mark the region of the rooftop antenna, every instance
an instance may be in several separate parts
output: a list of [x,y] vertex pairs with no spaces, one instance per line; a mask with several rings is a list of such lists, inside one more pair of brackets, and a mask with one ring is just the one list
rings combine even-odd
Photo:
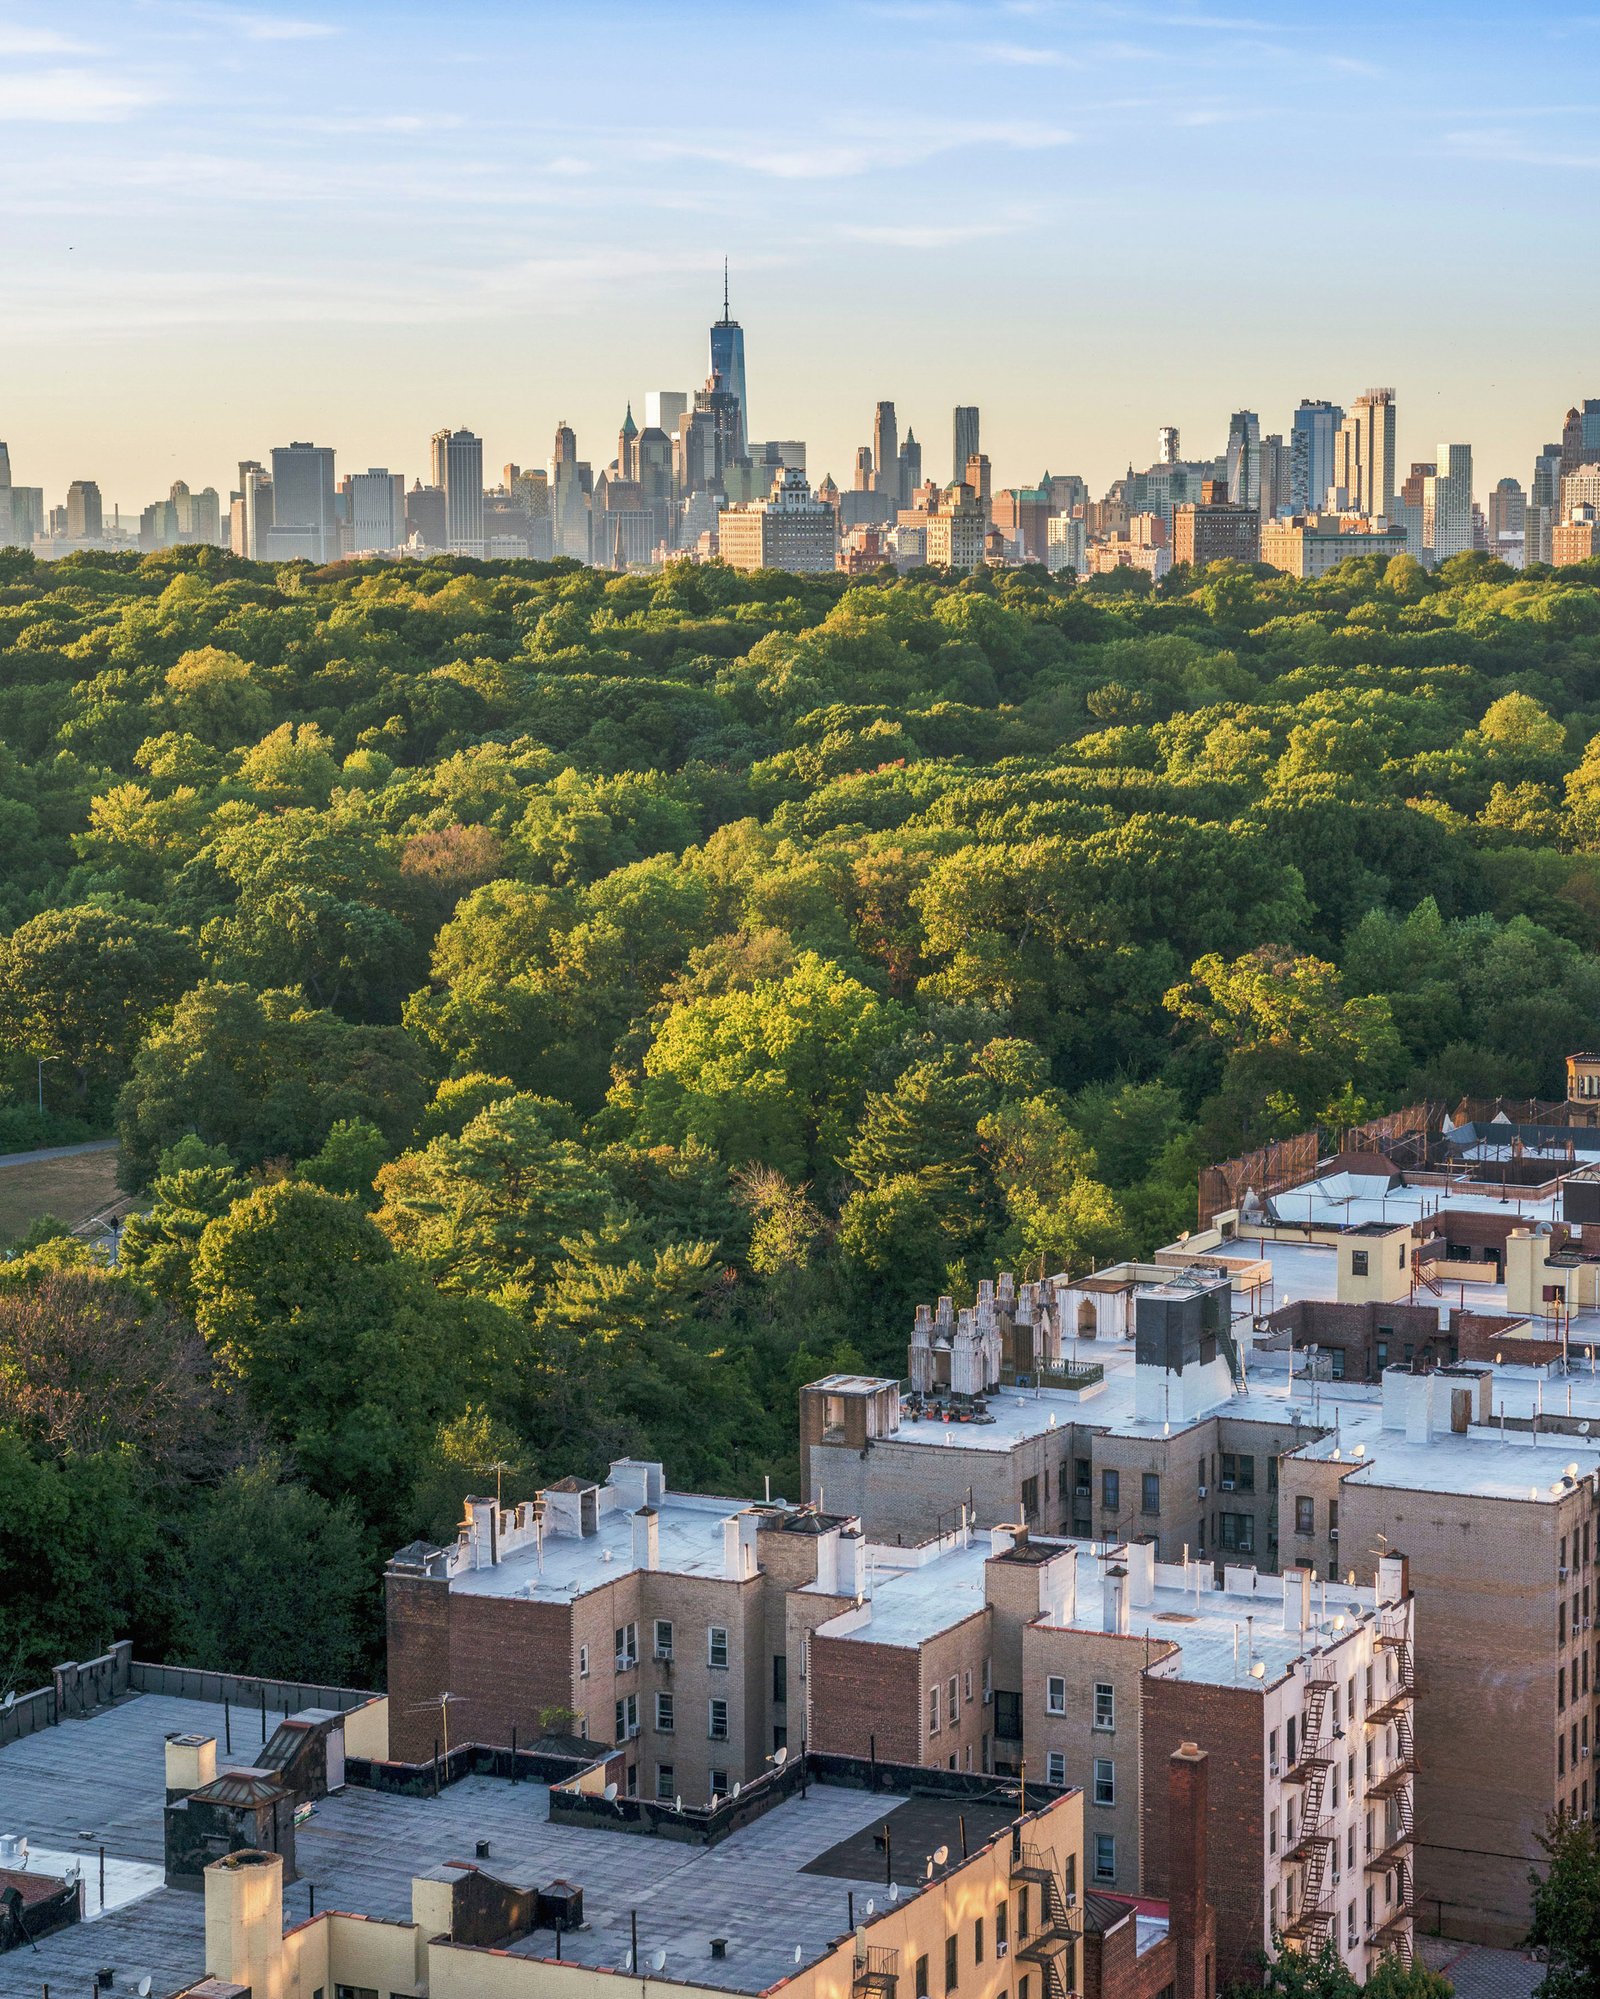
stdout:
[[723,320],[726,324],[730,320],[729,289],[729,262],[725,256],[724,265],[724,304]]

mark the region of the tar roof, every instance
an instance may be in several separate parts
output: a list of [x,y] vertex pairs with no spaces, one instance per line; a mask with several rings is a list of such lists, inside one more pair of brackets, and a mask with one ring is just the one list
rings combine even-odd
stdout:
[[[623,1964],[635,1911],[642,1951],[667,1950],[667,1977],[743,1991],[762,1991],[793,1972],[795,1947],[812,1963],[848,1930],[848,1893],[856,1892],[858,1919],[873,1896],[886,1908],[881,1862],[854,1878],[844,1871],[812,1871],[893,1812],[901,1800],[816,1782],[711,1850],[629,1833],[551,1826],[546,1786],[472,1775],[433,1798],[397,1797],[351,1787],[319,1802],[295,1835],[301,1880],[285,1889],[286,1922],[305,1919],[314,1882],[318,1907],[409,1923],[412,1878],[489,1842],[485,1870],[517,1886],[543,1886],[559,1876],[585,1889],[585,1929],[562,1939],[563,1958],[615,1970]],[[222,1707],[143,1694],[82,1721],[68,1722],[0,1748],[0,1787],[7,1827],[50,1849],[76,1850],[92,1883],[102,1841],[111,1859],[160,1867],[163,1854],[164,1744],[172,1732],[216,1732],[222,1756]],[[37,1952],[0,1953],[0,1999],[36,1999],[42,1986],[81,1992],[101,1967],[114,1967],[120,1988],[149,1975],[157,1992],[176,1992],[206,1971],[203,1896],[161,1886],[136,1901],[42,1939]],[[234,1713],[235,1750],[247,1757],[260,1727]],[[522,1955],[554,1954],[548,1932],[517,1945]],[[901,1859],[925,1868],[927,1856],[907,1834]],[[726,1959],[709,1956],[712,1936],[729,1939]]]

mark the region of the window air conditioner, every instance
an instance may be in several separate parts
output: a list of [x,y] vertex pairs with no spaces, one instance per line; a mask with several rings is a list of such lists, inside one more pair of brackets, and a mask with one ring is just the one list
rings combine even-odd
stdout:
[[1206,1499],[1208,1495],[1208,1488],[1203,1484],[1198,1487],[1198,1497],[1202,1500]]
[[1225,1492],[1231,1492],[1235,1490],[1235,1480],[1224,1477],[1220,1482],[1220,1489]]

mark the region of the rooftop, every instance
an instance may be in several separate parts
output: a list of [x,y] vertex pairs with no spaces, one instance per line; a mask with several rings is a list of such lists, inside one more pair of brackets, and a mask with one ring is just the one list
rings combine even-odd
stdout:
[[[954,1842],[958,1810],[988,1838],[1012,1817],[1005,1803],[872,1794],[816,1781],[712,1849],[625,1832],[551,1826],[545,1785],[469,1775],[433,1799],[393,1796],[351,1787],[320,1801],[295,1835],[301,1880],[285,1889],[285,1924],[305,1920],[314,1883],[318,1909],[410,1923],[412,1877],[491,1843],[485,1871],[516,1886],[541,1886],[562,1876],[585,1890],[585,1928],[561,1939],[564,1959],[612,1969],[622,1968],[636,1912],[641,1952],[667,1951],[666,1975],[736,1991],[765,1991],[804,1964],[820,1959],[847,1930],[851,1890],[859,1920],[874,1899],[882,1908],[922,1879],[929,1854]],[[157,1994],[177,1991],[205,1972],[203,1895],[157,1885],[163,1854],[164,1742],[172,1732],[215,1731],[224,1768],[221,1706],[142,1694],[82,1721],[71,1721],[0,1748],[0,1786],[5,1826],[39,1846],[83,1855],[92,1910],[101,1842],[109,1862],[143,1863],[148,1893],[42,1940],[37,1950],[0,1954],[0,1999],[37,1999],[43,1983],[61,1991],[87,1991],[100,1967],[115,1967],[119,1989],[148,1975]],[[892,1813],[896,1887],[888,1890],[872,1832]],[[234,1713],[236,1760],[259,1748],[259,1719]],[[554,1936],[538,1932],[513,1946],[519,1956],[554,1955]],[[713,1936],[728,1939],[725,1960],[709,1955]]]
[[866,1553],[867,1595],[871,1621],[853,1623],[857,1613],[850,1611],[820,1628],[823,1632],[867,1643],[913,1647],[983,1610],[985,1603],[985,1565],[991,1551],[986,1533],[918,1562],[919,1551],[869,1543]]
[[[594,1534],[577,1535],[546,1530],[538,1541],[505,1553],[491,1566],[463,1569],[451,1578],[451,1588],[467,1593],[567,1602],[603,1581],[635,1569],[632,1512],[618,1505],[600,1511]],[[677,1574],[715,1576],[724,1575],[724,1522],[747,1510],[744,1500],[666,1493],[657,1507],[660,1569]]]

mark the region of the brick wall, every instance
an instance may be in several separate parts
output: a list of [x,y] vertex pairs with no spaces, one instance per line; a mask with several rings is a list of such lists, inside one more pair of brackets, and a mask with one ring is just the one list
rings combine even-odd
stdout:
[[[396,1761],[417,1762],[432,1756],[435,1737],[440,1733],[439,1697],[450,1686],[449,1586],[442,1578],[389,1576],[386,1582],[386,1611],[391,1755]],[[430,1714],[424,1704],[435,1703]]]
[[878,1759],[920,1766],[924,1760],[925,1723],[918,1651],[908,1647],[884,1645],[851,1638],[813,1635],[810,1646],[811,1749],[865,1757],[874,1746]]

